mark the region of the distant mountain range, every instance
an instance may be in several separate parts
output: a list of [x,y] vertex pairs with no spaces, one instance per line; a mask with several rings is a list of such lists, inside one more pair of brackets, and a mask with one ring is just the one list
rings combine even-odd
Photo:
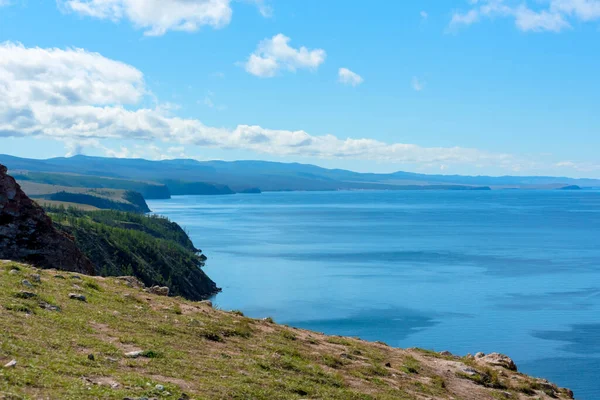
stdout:
[[[77,174],[81,182],[81,176],[103,177],[101,187],[108,187],[106,183],[115,183],[114,188],[131,189],[126,181],[135,181],[139,191],[153,192],[147,188],[157,189],[156,184],[168,187],[171,194],[227,194],[237,192],[282,191],[351,190],[416,190],[443,189],[447,190],[502,189],[557,189],[600,188],[600,179],[578,179],[563,177],[529,176],[504,176],[498,177],[482,176],[432,175],[404,172],[384,174],[370,173],[361,173],[338,169],[328,169],[306,164],[257,161],[199,161],[188,159],[153,161],[142,159],[132,159],[93,157],[80,155],[68,158],[61,157],[42,160],[21,158],[7,155],[0,155],[0,162],[8,167],[14,174],[23,171],[46,173],[46,177],[56,175],[51,179],[57,179],[58,174]],[[144,190],[140,190],[140,181],[145,184]],[[87,182],[87,187],[95,187]],[[65,183],[63,178],[59,184]]]

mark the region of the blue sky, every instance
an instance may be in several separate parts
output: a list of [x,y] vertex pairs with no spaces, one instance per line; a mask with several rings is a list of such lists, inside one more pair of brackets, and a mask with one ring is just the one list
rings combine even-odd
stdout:
[[405,170],[433,173],[565,175],[579,177],[600,177],[600,0],[431,0],[411,1],[219,0],[0,0],[0,103],[0,153],[39,158],[77,154],[154,158],[251,159],[306,162],[323,166],[382,172]]

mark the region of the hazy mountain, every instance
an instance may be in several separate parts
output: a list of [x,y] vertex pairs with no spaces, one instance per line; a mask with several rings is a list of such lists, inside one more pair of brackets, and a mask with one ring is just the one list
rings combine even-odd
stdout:
[[529,176],[525,177],[515,176],[492,177],[486,176],[434,175],[400,172],[386,174],[362,173],[338,169],[327,169],[307,164],[258,161],[200,161],[185,159],[154,161],[139,159],[126,159],[82,156],[64,157],[41,160],[20,158],[6,155],[0,155],[0,162],[6,165],[13,171],[18,170],[71,173],[164,183],[175,180],[179,182],[205,182],[229,186],[233,191],[242,191],[252,188],[259,188],[264,191],[305,190],[343,190],[376,189],[396,190],[403,189],[449,189],[460,190],[489,187],[494,188],[560,188],[566,186],[594,187],[600,189],[600,179],[578,179],[562,177]]

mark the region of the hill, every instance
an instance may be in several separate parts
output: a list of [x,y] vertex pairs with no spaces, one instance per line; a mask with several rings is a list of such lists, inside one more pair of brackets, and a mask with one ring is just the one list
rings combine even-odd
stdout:
[[53,173],[34,171],[14,171],[14,167],[10,165],[12,176],[20,182],[23,187],[23,182],[28,182],[55,186],[88,188],[103,189],[117,189],[127,191],[139,192],[145,199],[166,199],[170,198],[170,192],[166,185],[152,182],[138,181],[114,178],[109,178],[101,176],[94,176],[71,173]]
[[183,229],[176,224],[163,217],[142,215],[108,210],[88,212],[72,208],[50,207],[46,209],[58,229],[73,237],[76,245],[95,265],[95,274],[103,276],[112,276],[133,275],[147,285],[168,287],[171,294],[182,296],[189,299],[198,300],[206,298],[219,291],[216,285],[201,269],[207,258],[193,244]]
[[150,294],[133,279],[92,277],[50,270],[38,270],[23,264],[0,262],[0,335],[0,392],[8,399],[24,398],[97,399],[303,399],[452,399],[477,400],[510,399],[571,399],[573,394],[546,381],[521,375],[508,357],[496,354],[461,357],[416,349],[394,349],[382,343],[369,343],[356,338],[334,337],[274,324],[271,319],[257,320],[245,317],[238,311],[229,312],[212,309],[210,302],[196,302]]
[[521,189],[538,188],[552,189],[575,185],[585,188],[590,187],[600,188],[600,180],[592,179],[577,179],[562,177],[524,177],[510,176],[498,177],[419,174],[401,171],[388,174],[360,173],[337,169],[328,169],[306,164],[266,162],[262,161],[239,161],[229,162],[221,161],[169,160],[157,161],[80,156],[42,160],[25,159],[0,154],[0,162],[6,162],[11,168],[33,171],[60,172],[75,172],[88,175],[108,176],[113,178],[142,180],[160,183],[171,180],[187,182],[210,182],[228,186],[233,192],[243,192],[255,187],[263,191],[308,190],[454,190],[517,188]]
[[140,193],[134,191],[115,189],[97,188],[85,188],[66,186],[61,186],[24,181],[17,180],[25,193],[30,197],[43,203],[44,200],[62,203],[74,203],[89,206],[100,209],[109,209],[140,213],[144,213],[151,212],[144,198]]

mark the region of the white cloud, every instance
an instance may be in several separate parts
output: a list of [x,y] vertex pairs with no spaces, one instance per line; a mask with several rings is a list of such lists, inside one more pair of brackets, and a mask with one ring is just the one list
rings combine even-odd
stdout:
[[596,172],[600,171],[600,164],[597,163],[585,162],[562,161],[555,164],[556,167],[563,169],[567,169],[579,172],[589,173]]
[[413,77],[411,83],[412,88],[416,91],[422,91],[425,87],[425,82],[421,81],[418,77]]
[[458,12],[454,13],[450,22],[450,28],[456,28],[462,25],[470,25],[480,21],[485,18],[490,19],[501,17],[514,19],[516,27],[522,31],[545,32],[543,31],[558,32],[571,27],[570,20],[586,22],[600,20],[600,0],[543,0],[536,2],[539,6],[534,9],[528,7],[524,2],[515,0],[481,0],[477,1],[469,0],[472,8],[465,12]]
[[263,17],[268,18],[272,17],[273,15],[273,8],[269,5],[267,4],[265,0],[245,0],[246,2],[253,3],[258,9],[258,10]]
[[428,14],[426,11],[422,11],[421,10],[420,15],[423,20],[427,19],[429,15]]
[[48,107],[92,104],[101,105],[137,103],[146,93],[142,73],[135,68],[120,62],[108,59],[98,54],[76,49],[63,50],[59,49],[26,48],[22,45],[6,42],[0,45],[0,80],[3,84],[0,89],[5,101],[10,101],[13,107],[28,107],[32,102],[45,103]]
[[470,10],[465,13],[454,13],[451,20],[450,25],[455,26],[463,24],[466,25],[470,25],[478,21],[480,17],[478,10]]
[[[0,44],[0,137],[25,136],[51,138],[65,142],[71,154],[77,154],[84,146],[97,147],[109,155],[129,157],[144,154],[142,149],[159,142],[171,147],[173,151],[163,152],[159,148],[152,157],[168,157],[192,146],[210,147],[224,149],[238,149],[276,156],[291,156],[336,159],[370,160],[381,162],[415,164],[423,166],[450,166],[460,164],[475,166],[491,166],[511,169],[521,161],[508,154],[487,152],[475,149],[458,147],[424,147],[413,144],[384,142],[366,138],[341,138],[331,135],[314,135],[301,130],[297,131],[269,129],[254,125],[241,124],[233,129],[210,127],[198,120],[182,118],[173,115],[173,107],[161,105],[154,108],[146,108],[139,106],[148,95],[142,73],[133,67],[81,49],[52,49],[30,48],[10,43]],[[106,139],[144,142],[139,149],[123,147],[116,149],[105,147],[102,142]]]
[[584,21],[592,21],[600,19],[600,1],[596,0],[551,0],[551,11],[557,13],[561,13],[578,18]]
[[317,69],[325,60],[326,56],[326,52],[321,49],[310,50],[303,46],[297,49],[290,46],[289,43],[291,39],[282,34],[278,34],[269,39],[266,39],[260,42],[255,52],[251,54],[245,64],[246,71],[256,76],[263,77],[273,77],[282,69],[290,71],[295,71],[298,69]]
[[346,68],[340,68],[338,71],[339,82],[348,85],[355,86],[359,85],[364,82],[364,80],[361,76],[354,72]]
[[533,11],[524,6],[520,6],[515,11],[515,22],[518,28],[523,31],[530,31],[539,32],[544,31],[559,32],[564,29],[570,27],[570,24],[565,20],[561,14],[543,10],[539,12]]
[[145,29],[144,34],[148,36],[157,36],[162,35],[171,30],[191,32],[196,31],[202,26],[207,25],[218,28],[228,25],[231,19],[232,13],[229,0],[58,0],[61,9],[82,15],[100,19],[108,19],[116,22],[125,19],[129,20],[138,28]]

